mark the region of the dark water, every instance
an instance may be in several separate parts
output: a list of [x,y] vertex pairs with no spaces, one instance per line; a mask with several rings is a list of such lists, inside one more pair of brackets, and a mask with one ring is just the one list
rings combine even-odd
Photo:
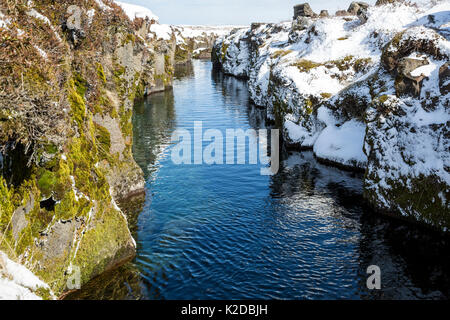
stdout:
[[[212,128],[224,131],[228,128],[265,128],[264,112],[250,105],[245,83],[212,71],[211,62],[195,62],[192,70],[185,70],[182,78],[175,81],[173,91],[153,95],[146,100],[136,104],[134,116],[134,156],[147,178],[147,194],[142,212],[135,216],[134,233],[138,247],[136,261],[97,279],[70,298],[137,299],[374,299],[437,299],[450,297],[450,269],[448,240],[436,234],[402,222],[378,216],[365,207],[362,200],[362,175],[319,164],[310,152],[283,154],[280,172],[272,177],[260,175],[261,165],[174,165],[170,156],[173,146],[170,142],[172,131],[181,128],[192,130],[194,121],[202,120],[204,130]],[[377,291],[367,290],[366,271],[371,264],[381,267],[382,290]]]

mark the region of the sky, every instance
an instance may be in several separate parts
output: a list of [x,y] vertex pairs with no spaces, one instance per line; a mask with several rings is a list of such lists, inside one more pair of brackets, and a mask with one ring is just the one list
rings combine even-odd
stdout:
[[[152,10],[160,19],[160,23],[176,25],[182,24],[195,25],[248,25],[253,22],[278,22],[292,19],[293,13],[293,6],[307,1],[304,0],[196,0],[120,0],[120,1],[144,6]],[[310,0],[309,2],[313,10],[318,14],[322,9],[326,9],[333,14],[336,10],[347,9],[353,0]],[[377,0],[366,0],[365,2],[373,5]]]

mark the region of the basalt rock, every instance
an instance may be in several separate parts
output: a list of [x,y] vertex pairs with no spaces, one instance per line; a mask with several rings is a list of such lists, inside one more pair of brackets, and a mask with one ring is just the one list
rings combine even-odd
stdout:
[[352,15],[357,15],[360,10],[366,10],[370,5],[364,2],[352,2],[347,10],[348,13]]
[[397,71],[397,79],[395,83],[396,91],[398,96],[407,95],[412,95],[418,97],[420,96],[421,86],[422,82],[426,76],[422,75],[414,76],[413,77],[412,72],[418,68],[429,64],[429,60],[425,57],[421,58],[409,58],[405,57],[399,60]]
[[300,4],[295,6],[294,9],[294,19],[296,19],[298,17],[311,17],[309,18],[317,17],[317,14],[313,11],[308,3],[303,3],[305,4]]
[[320,15],[319,13],[319,17],[323,18],[328,17],[330,16],[328,10],[321,10]]

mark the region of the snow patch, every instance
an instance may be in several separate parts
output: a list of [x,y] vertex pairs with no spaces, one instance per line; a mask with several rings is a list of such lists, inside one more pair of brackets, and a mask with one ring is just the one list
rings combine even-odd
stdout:
[[149,20],[153,20],[158,21],[159,19],[151,10],[145,7],[137,5],[122,2],[116,1],[114,2],[121,7],[127,15],[132,22],[135,18],[144,18],[142,19],[148,18]]
[[[151,32],[156,35],[156,38],[161,40],[165,40],[167,41],[171,40],[173,32],[172,28],[168,25],[155,23],[150,26],[150,32]],[[150,37],[154,37],[151,35],[150,33]]]
[[365,168],[367,164],[367,156],[364,154],[363,149],[366,129],[366,125],[356,120],[350,120],[339,127],[332,125],[325,128],[319,136],[314,146],[314,152],[317,157],[335,162],[352,167]]
[[0,251],[0,300],[40,300],[42,299],[33,292],[40,288],[49,289],[49,286],[37,277],[29,270],[25,267],[9,259],[4,253]]

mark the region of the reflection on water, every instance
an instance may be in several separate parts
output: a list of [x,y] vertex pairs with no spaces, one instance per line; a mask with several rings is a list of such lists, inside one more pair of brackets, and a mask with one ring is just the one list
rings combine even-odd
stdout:
[[[170,136],[176,128],[192,129],[194,121],[202,120],[204,129],[255,128],[265,127],[264,112],[250,105],[245,83],[212,71],[211,64],[206,62],[194,62],[194,75],[175,81],[173,92],[160,93],[136,104],[134,118],[134,154],[138,163],[144,170],[147,181],[147,193],[145,205],[136,222],[135,236],[138,244],[137,256],[135,262],[97,282],[92,289],[87,285],[79,297],[118,299],[241,299],[256,298],[311,299],[448,298],[450,294],[449,263],[446,256],[450,248],[448,241],[440,236],[402,222],[378,216],[365,207],[362,197],[362,175],[319,164],[310,152],[283,154],[280,172],[272,177],[260,176],[260,165],[189,165],[175,166],[170,159]],[[378,265],[382,272],[382,290],[375,292],[366,289],[366,270],[369,265]],[[113,283],[100,289],[97,283]]]

